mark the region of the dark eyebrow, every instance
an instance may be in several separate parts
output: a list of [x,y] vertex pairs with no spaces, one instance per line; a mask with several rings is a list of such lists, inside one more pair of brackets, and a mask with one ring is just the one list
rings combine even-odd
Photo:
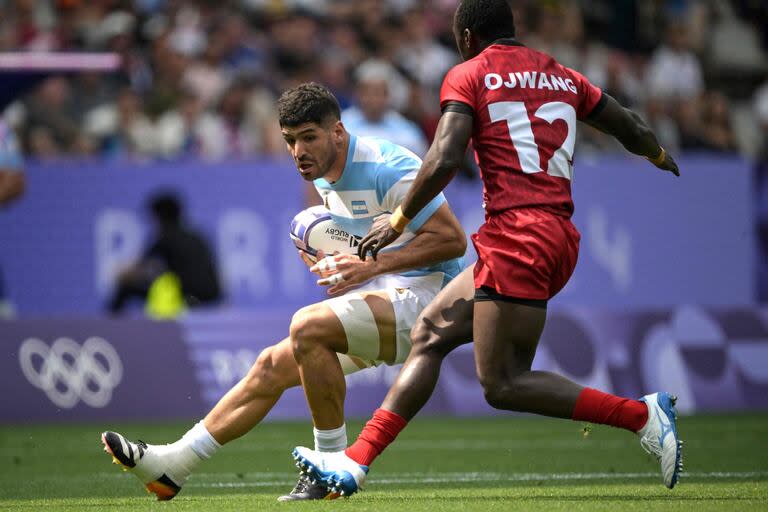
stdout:
[[288,133],[283,132],[283,137],[290,137],[297,138],[308,133],[314,133],[316,129],[315,127],[308,127],[294,134]]

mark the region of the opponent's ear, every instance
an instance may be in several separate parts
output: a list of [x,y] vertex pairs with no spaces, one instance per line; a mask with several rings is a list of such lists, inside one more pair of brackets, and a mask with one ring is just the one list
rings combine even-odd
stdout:
[[464,45],[467,50],[471,50],[473,37],[471,32],[470,29],[466,28],[463,33],[463,41]]

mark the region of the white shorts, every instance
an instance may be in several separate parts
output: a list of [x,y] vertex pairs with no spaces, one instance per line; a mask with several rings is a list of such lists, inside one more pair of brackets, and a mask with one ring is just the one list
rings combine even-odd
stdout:
[[[434,298],[441,289],[444,278],[442,272],[423,276],[415,277],[391,276],[382,276],[360,288],[341,296],[328,299],[323,302],[329,306],[340,320],[346,333],[348,348],[347,354],[339,354],[339,359],[345,374],[349,374],[359,370],[382,364],[399,364],[405,361],[411,349],[410,332],[419,314]],[[379,332],[371,310],[359,292],[386,291],[394,310],[396,326],[396,354],[393,362],[377,360],[380,353],[380,343]]]

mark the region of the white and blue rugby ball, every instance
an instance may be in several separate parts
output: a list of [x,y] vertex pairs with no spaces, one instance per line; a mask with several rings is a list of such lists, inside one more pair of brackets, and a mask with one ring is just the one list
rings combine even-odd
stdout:
[[326,255],[331,255],[337,252],[349,254],[355,253],[361,239],[351,233],[345,228],[335,222],[327,209],[321,205],[317,205],[304,210],[297,214],[291,222],[290,235],[296,247],[316,259],[318,251],[322,250]]

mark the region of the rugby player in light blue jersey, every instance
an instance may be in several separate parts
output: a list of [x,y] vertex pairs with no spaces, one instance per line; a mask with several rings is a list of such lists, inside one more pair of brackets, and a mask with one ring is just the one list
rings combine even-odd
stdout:
[[[346,386],[343,375],[381,364],[402,364],[410,350],[410,330],[420,312],[451,279],[461,273],[467,238],[441,193],[411,221],[401,238],[376,259],[363,261],[357,255],[341,254],[326,257],[315,263],[302,253],[303,259],[320,278],[317,284],[326,285],[332,298],[300,309],[292,318],[288,337],[262,352],[246,377],[232,388],[203,420],[172,445],[152,445],[131,441],[117,432],[103,432],[102,443],[115,462],[131,470],[158,499],[172,499],[200,462],[211,457],[221,446],[247,433],[267,415],[285,389],[302,384],[312,412],[316,450],[334,452],[342,450],[348,445],[343,410]],[[304,84],[285,92],[278,101],[279,121],[289,151],[302,178],[313,182],[335,222],[355,236],[365,236],[377,216],[392,213],[404,198],[422,162],[413,152],[382,139],[357,137],[347,132],[342,124],[338,102],[328,89],[315,83]],[[294,489],[280,500],[330,499],[336,496],[302,476]]]

